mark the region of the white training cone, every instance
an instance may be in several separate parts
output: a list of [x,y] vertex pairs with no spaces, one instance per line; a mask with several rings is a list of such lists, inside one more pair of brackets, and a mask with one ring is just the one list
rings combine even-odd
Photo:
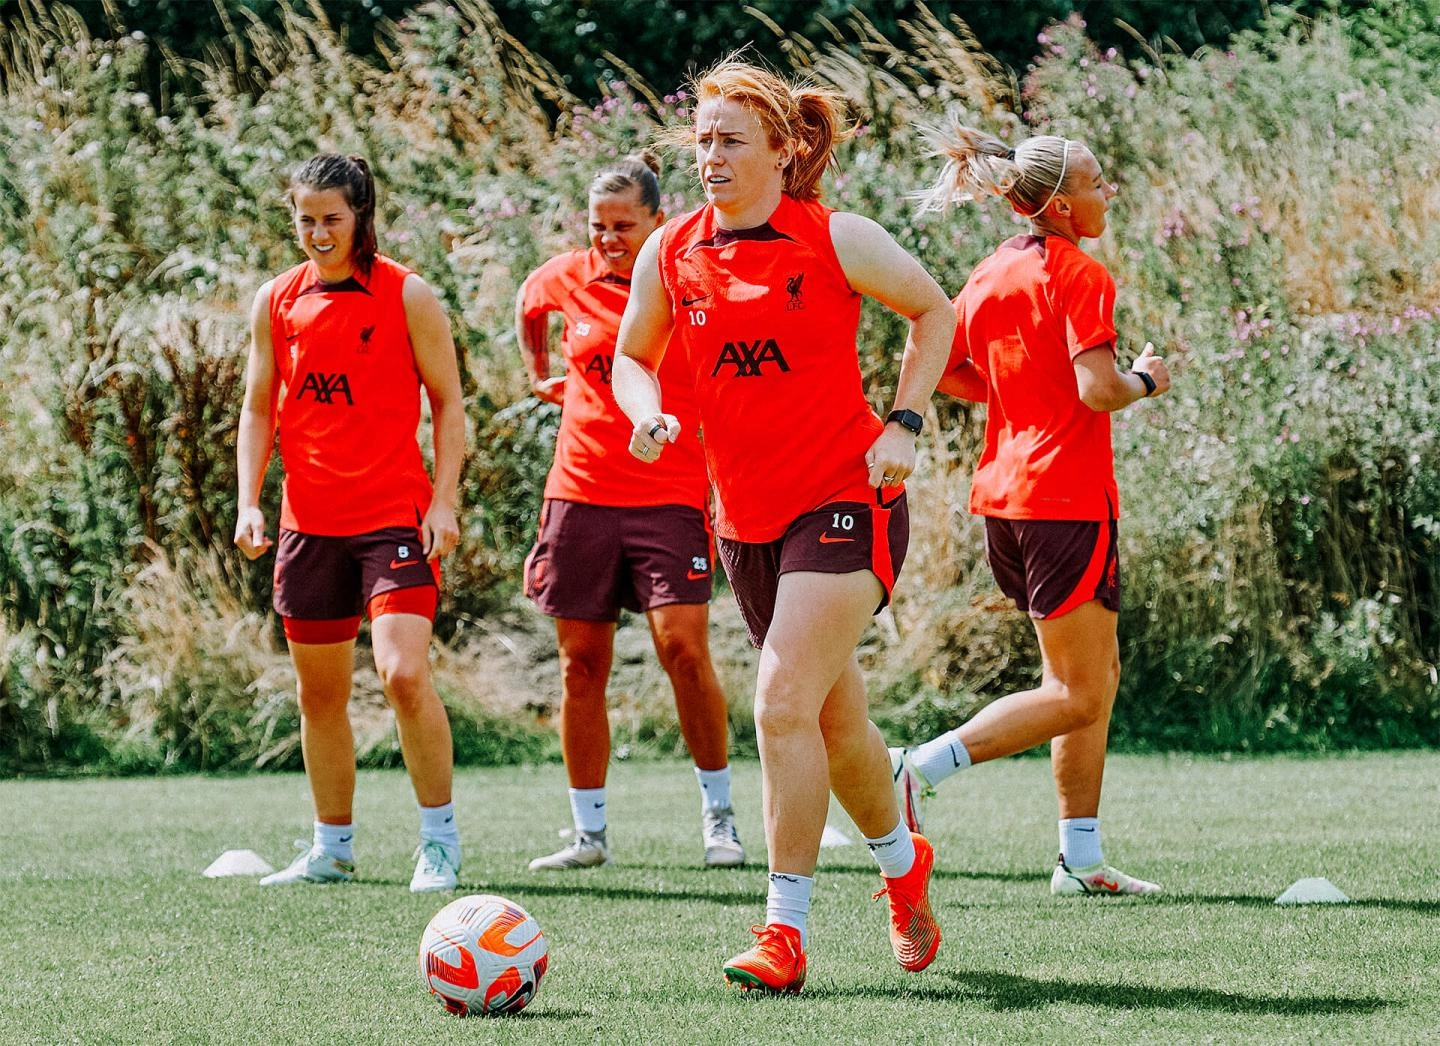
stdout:
[[828,824],[824,827],[820,843],[821,848],[838,848],[853,845],[852,840],[843,832]]
[[1327,879],[1322,877],[1299,879],[1277,897],[1274,903],[1278,905],[1291,905],[1325,903],[1347,903],[1351,899]]
[[276,870],[254,851],[249,849],[226,850],[203,871],[203,875],[211,878],[233,876],[261,876],[269,874]]

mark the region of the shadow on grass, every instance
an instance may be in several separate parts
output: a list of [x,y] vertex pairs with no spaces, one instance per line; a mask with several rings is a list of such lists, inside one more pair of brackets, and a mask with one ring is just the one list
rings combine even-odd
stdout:
[[[1154,906],[1171,906],[1179,904],[1226,904],[1247,907],[1287,907],[1275,905],[1275,895],[1184,893],[1167,890],[1160,895],[1143,898],[1096,898],[1102,904],[1115,900]],[[942,868],[936,867],[932,873],[932,881],[969,881],[1048,885],[1049,875],[1031,871],[997,872]],[[1423,915],[1440,915],[1440,900],[1388,898],[1352,898],[1349,902],[1333,905],[1325,904],[1297,906],[1311,908],[1358,908],[1408,912]],[[873,863],[822,865],[816,875],[855,875],[872,878],[879,874]]]
[[[1011,872],[977,871],[937,867],[932,871],[932,880],[951,880],[984,881],[1011,883],[1031,883],[1042,882],[1048,885],[1049,871],[1030,870]],[[861,875],[872,878],[878,875],[878,867],[871,861],[855,864],[827,864],[822,856],[816,875],[840,874],[845,875]]]
[[495,1027],[514,1024],[522,1025],[530,1023],[559,1021],[590,1020],[597,1018],[598,1014],[592,1010],[547,1008],[544,1003],[538,1003],[517,1013],[478,1018],[480,1023],[489,1020],[496,1021]]
[[1353,898],[1349,901],[1336,904],[1318,904],[1287,906],[1276,906],[1274,897],[1248,894],[1234,894],[1168,893],[1146,901],[1150,904],[1168,904],[1185,903],[1208,904],[1227,904],[1248,907],[1280,908],[1299,907],[1310,909],[1351,909],[1358,908],[1408,912],[1425,915],[1440,915],[1440,901],[1384,898]]
[[[566,875],[552,879],[540,876],[532,878],[503,880],[493,879],[476,882],[461,882],[456,893],[436,893],[436,899],[451,899],[468,894],[494,894],[517,899],[536,896],[582,896],[605,900],[624,901],[706,903],[722,905],[762,905],[766,896],[762,885],[742,891],[714,891],[628,886],[592,877],[581,879]],[[370,878],[364,881],[364,886],[408,887],[408,880],[386,880]]]
[[[976,970],[972,971],[942,971],[927,976],[926,983],[905,987],[902,994],[927,1000],[980,1003],[998,1011],[1032,1010],[1055,1004],[1072,1004],[1128,1010],[1211,1010],[1216,1012],[1279,1016],[1303,1016],[1368,1014],[1390,1007],[1391,1001],[1375,996],[1293,996],[1253,994],[1202,988],[1163,988],[1137,983],[1117,983],[1035,978],[995,971]],[[814,996],[857,996],[893,1000],[898,993],[893,979],[882,983],[852,988],[824,987],[809,993]],[[953,982],[949,985],[934,983],[943,978]]]

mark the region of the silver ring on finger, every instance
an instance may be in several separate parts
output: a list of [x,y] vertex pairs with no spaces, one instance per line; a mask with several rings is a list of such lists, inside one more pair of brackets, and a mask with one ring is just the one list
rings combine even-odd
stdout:
[[665,427],[661,424],[657,423],[651,427],[648,433],[649,437],[653,440],[657,437],[655,436]]

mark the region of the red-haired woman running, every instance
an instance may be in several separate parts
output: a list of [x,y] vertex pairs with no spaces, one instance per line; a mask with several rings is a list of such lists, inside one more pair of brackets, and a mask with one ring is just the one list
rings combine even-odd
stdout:
[[[717,496],[719,550],[754,643],[761,648],[755,705],[770,872],[766,920],[755,945],[724,965],[726,979],[743,986],[793,993],[805,983],[806,923],[829,793],[832,789],[865,837],[879,865],[891,906],[891,947],[904,969],[921,970],[933,960],[941,938],[927,898],[933,854],[927,841],[908,832],[888,784],[886,746],[871,722],[855,647],[871,616],[887,601],[909,539],[903,483],[914,467],[916,433],[953,338],[953,311],[934,279],[874,221],[820,205],[820,178],[843,131],[839,99],[732,58],[698,78],[693,125],[686,129],[708,203],[697,211],[668,223],[642,248],[621,330],[615,373],[616,398],[634,424],[631,452],[648,461],[695,437],[663,404],[659,368],[667,353],[680,354],[697,396],[704,446]],[[865,397],[856,344],[861,301],[868,294],[910,321],[894,408],[887,421],[875,416]]]

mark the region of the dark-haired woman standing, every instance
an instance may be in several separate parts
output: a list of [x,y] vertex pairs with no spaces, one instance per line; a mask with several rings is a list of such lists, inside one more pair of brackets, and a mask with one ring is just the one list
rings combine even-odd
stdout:
[[[261,286],[251,311],[252,337],[237,447],[238,507],[235,544],[252,560],[272,547],[259,497],[277,428],[285,477],[275,571],[274,608],[281,615],[297,676],[302,748],[315,814],[313,842],[290,866],[261,880],[262,885],[348,881],[354,878],[352,804],[356,776],[353,737],[348,716],[355,644],[362,615],[370,617],[375,665],[394,713],[402,751],[420,807],[420,839],[411,892],[454,889],[462,858],[451,798],[453,758],[449,720],[430,679],[428,653],[438,596],[439,560],[458,543],[457,488],[465,435],[455,348],[444,309],[421,277],[376,251],[374,180],[360,157],[319,154],[294,171],[287,194],[297,237],[307,260]],[[435,475],[433,489],[416,439],[422,385],[433,416]]]

